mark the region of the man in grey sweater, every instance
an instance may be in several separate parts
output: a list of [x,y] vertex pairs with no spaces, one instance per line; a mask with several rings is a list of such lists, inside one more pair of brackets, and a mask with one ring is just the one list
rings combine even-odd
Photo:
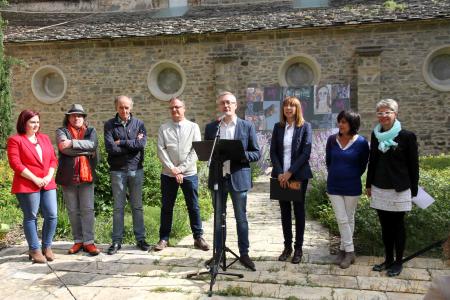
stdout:
[[185,105],[183,101],[177,98],[172,98],[169,102],[169,108],[172,120],[165,123],[159,128],[158,137],[158,156],[162,164],[161,183],[161,188],[162,200],[161,211],[160,240],[154,248],[155,251],[160,251],[167,247],[172,226],[173,210],[178,190],[181,187],[188,210],[191,228],[194,240],[194,247],[205,251],[209,251],[209,246],[203,238],[203,232],[198,201],[198,180],[196,164],[197,156],[192,146],[192,141],[201,141],[201,136],[199,126],[185,118]]

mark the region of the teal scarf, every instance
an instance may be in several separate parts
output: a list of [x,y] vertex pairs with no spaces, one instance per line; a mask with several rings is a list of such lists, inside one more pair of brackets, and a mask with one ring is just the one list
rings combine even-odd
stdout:
[[387,131],[381,132],[381,125],[377,124],[374,129],[374,133],[379,143],[378,148],[378,149],[384,153],[388,151],[390,147],[394,147],[398,145],[394,140],[395,137],[397,137],[402,128],[401,127],[401,123],[397,120],[396,119],[391,129]]

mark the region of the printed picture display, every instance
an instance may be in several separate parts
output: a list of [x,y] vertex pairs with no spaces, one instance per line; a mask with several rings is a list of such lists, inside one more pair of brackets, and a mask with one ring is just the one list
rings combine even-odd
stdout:
[[326,84],[321,85],[294,87],[269,86],[263,87],[255,85],[248,87],[246,92],[247,100],[247,106],[245,112],[245,119],[254,123],[257,131],[272,131],[275,123],[279,122],[282,108],[281,105],[284,98],[288,96],[292,96],[296,97],[300,100],[305,120],[311,123],[313,129],[331,129],[336,128],[336,119],[337,115],[340,111],[350,109],[350,85],[346,84]]

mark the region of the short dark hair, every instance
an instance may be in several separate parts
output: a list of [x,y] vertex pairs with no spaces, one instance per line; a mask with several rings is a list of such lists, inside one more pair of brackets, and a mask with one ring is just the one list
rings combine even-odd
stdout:
[[360,127],[360,115],[357,113],[353,111],[349,110],[348,111],[344,110],[339,113],[337,117],[337,121],[338,123],[343,119],[344,119],[348,122],[350,127],[349,134],[353,135],[357,134]]
[[40,120],[40,116],[39,112],[28,109],[25,110],[23,110],[19,115],[16,126],[17,133],[21,134],[25,134],[26,132],[26,124],[28,120],[36,116],[38,116]]

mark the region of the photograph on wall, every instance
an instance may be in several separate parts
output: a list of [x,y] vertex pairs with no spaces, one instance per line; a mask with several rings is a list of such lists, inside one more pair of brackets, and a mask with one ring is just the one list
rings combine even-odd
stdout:
[[263,91],[264,101],[281,101],[282,97],[282,88],[278,86],[267,86],[269,87],[264,87],[264,93]]
[[319,86],[315,86],[314,93],[314,114],[318,115],[319,114],[331,114],[331,85],[317,85]]
[[258,87],[248,87],[246,91],[246,98],[247,102],[259,102],[263,101],[264,97],[264,91],[262,88]]
[[342,111],[343,110],[349,110],[350,108],[350,86],[347,84],[334,84],[336,85],[332,85],[332,112],[334,113],[338,113]]
[[247,106],[245,112],[245,119],[251,122],[255,125],[255,129],[258,130],[265,130],[264,127],[264,115],[263,102],[255,102],[249,101],[248,103],[247,101]]
[[331,113],[327,113],[329,114],[321,114],[315,115],[313,119],[309,120],[310,124],[311,122],[312,129],[328,129],[335,128],[334,122],[335,123],[336,123]]
[[264,118],[264,130],[273,130],[275,123],[279,122],[280,118],[280,112],[281,102],[279,101],[265,101],[263,102]]

